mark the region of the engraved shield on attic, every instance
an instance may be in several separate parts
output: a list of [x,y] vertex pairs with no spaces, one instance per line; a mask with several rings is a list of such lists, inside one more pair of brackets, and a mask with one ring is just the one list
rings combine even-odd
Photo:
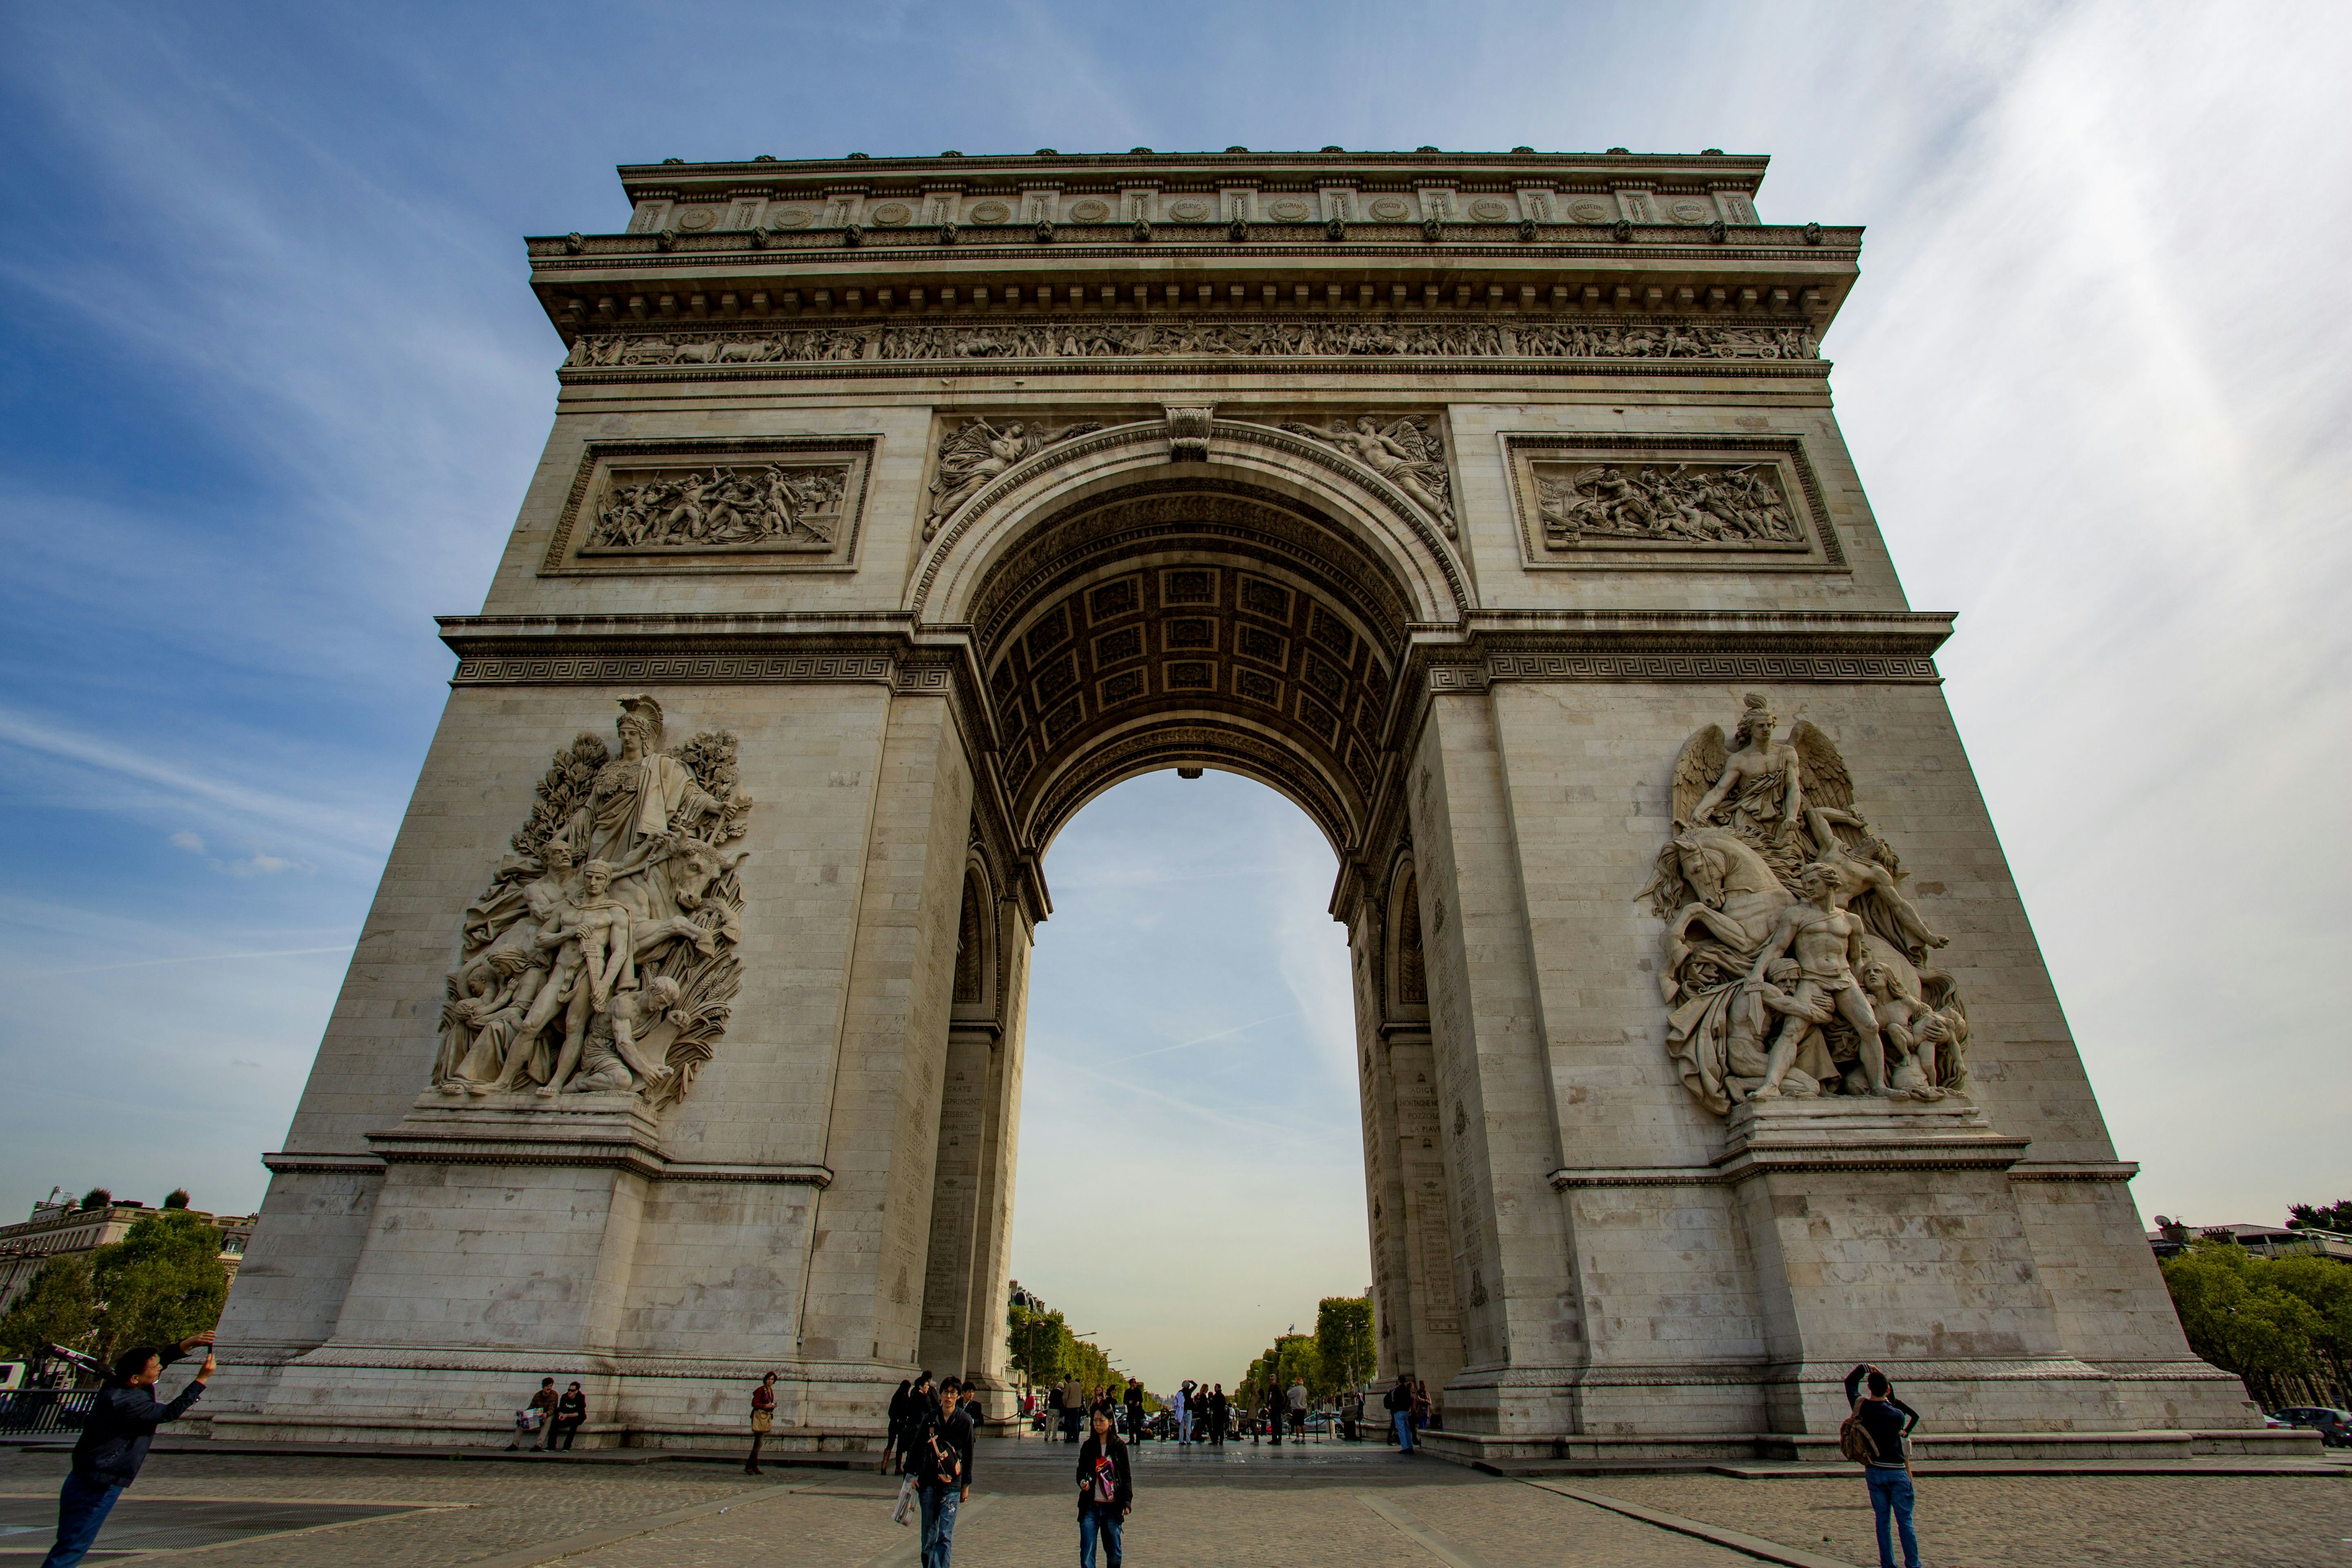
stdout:
[[736,737],[709,731],[667,751],[661,705],[644,695],[621,700],[617,753],[588,731],[554,757],[536,787],[534,807],[480,897],[465,910],[458,966],[446,980],[433,1085],[441,1095],[520,1109],[570,1095],[629,1095],[654,1110],[682,1100],[723,1037],[741,976],[736,953],[743,899],[736,870],[747,855],[725,847],[742,837],[752,802],[738,778]]

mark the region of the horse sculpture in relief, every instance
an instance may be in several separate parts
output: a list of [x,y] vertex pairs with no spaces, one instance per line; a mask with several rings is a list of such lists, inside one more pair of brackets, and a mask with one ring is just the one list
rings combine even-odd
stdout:
[[[1643,894],[1664,923],[1660,986],[1669,1011],[1666,1047],[1692,1095],[1719,1115],[1748,1098],[1843,1093],[1929,1100],[1966,1089],[1967,1016],[1948,975],[1928,963],[1929,952],[1945,944],[1902,889],[1899,860],[1854,807],[1852,776],[1832,740],[1816,726],[1801,720],[1782,741],[1766,700],[1751,693],[1731,739],[1714,724],[1694,734],[1678,753],[1673,781],[1674,831]],[[1834,956],[1819,939],[1792,943],[1786,920],[1852,936]],[[1815,916],[1790,910],[1806,898],[1822,906]]]

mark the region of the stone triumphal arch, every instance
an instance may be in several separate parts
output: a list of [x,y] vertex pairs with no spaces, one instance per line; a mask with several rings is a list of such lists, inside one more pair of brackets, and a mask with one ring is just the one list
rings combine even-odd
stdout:
[[1456,1455],[1781,1452],[1832,1441],[1846,1366],[1880,1362],[1980,1452],[2183,1452],[2249,1420],[2240,1389],[2188,1353],[1936,681],[1948,617],[1907,608],[1832,417],[1819,339],[1855,279],[1859,231],[1759,218],[1759,157],[1229,152],[632,166],[625,230],[530,240],[533,288],[567,347],[554,429],[480,615],[446,618],[453,689],[265,1204],[223,1331],[230,1369],[209,1409],[220,1435],[440,1442],[492,1433],[542,1373],[588,1385],[592,1445],[731,1442],[749,1379],[781,1373],[780,1443],[875,1447],[887,1389],[919,1363],[1000,1390],[1028,954],[1052,901],[1039,866],[1057,828],[1102,789],[1148,770],[1223,768],[1270,784],[1316,820],[1339,864],[1329,907],[1350,940],[1381,1363],[1440,1387]]

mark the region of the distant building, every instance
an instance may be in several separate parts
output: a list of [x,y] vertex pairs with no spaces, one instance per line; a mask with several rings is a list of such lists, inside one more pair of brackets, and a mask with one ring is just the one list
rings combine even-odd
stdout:
[[2352,1236],[2312,1228],[2294,1228],[2239,1223],[2200,1227],[2158,1215],[2156,1228],[2147,1233],[2151,1247],[2158,1259],[2179,1256],[2199,1239],[2227,1240],[2266,1258],[2311,1253],[2352,1264]]
[[[114,1200],[102,1206],[85,1209],[58,1190],[49,1198],[35,1202],[28,1221],[0,1226],[0,1312],[5,1312],[49,1258],[62,1255],[86,1255],[124,1237],[136,1220],[158,1211],[136,1200]],[[254,1225],[252,1215],[218,1215],[190,1210],[216,1226],[224,1234],[220,1258],[233,1284]]]

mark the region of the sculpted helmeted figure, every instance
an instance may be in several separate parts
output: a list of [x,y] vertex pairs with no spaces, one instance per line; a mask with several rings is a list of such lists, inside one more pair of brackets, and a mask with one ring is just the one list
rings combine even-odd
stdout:
[[1930,952],[1946,944],[1902,889],[1898,858],[1853,807],[1853,780],[1834,745],[1819,728],[1801,720],[1782,741],[1764,697],[1749,693],[1730,742],[1713,724],[1691,737],[1675,763],[1673,836],[1644,893],[1665,925],[1660,986],[1669,1008],[1667,1047],[1692,1094],[1719,1114],[1738,1100],[1833,1092],[1927,1100],[1966,1089],[1966,1014],[1948,975],[1929,964]]
[[531,1088],[543,1099],[572,1092],[634,1091],[656,1106],[680,1099],[723,1033],[740,973],[735,952],[742,899],[734,870],[743,858],[722,847],[740,835],[752,801],[740,787],[732,735],[711,731],[665,752],[663,710],[652,697],[623,699],[615,757],[595,735],[581,734],[539,783],[533,811],[486,892],[467,910],[461,963],[449,978],[434,1083],[444,1096],[481,1096]]

